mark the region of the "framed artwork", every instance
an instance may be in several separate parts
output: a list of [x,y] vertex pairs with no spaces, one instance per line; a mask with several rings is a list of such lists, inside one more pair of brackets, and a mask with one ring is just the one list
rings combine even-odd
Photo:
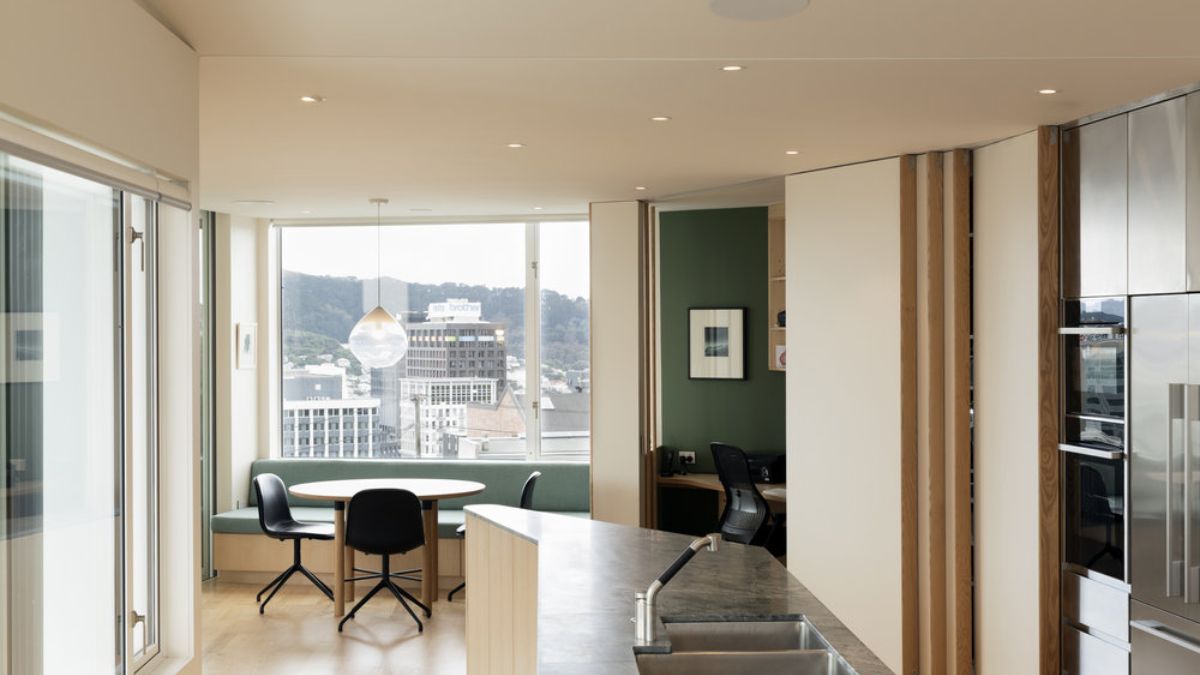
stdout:
[[0,374],[0,383],[26,383],[53,382],[59,379],[60,332],[58,315],[54,313],[6,313],[2,315],[3,329],[0,333],[0,351],[4,356],[4,366]]
[[745,379],[745,308],[689,308],[688,341],[689,379]]
[[238,323],[236,327],[236,353],[238,369],[252,369],[256,368],[257,352],[257,327],[255,323]]

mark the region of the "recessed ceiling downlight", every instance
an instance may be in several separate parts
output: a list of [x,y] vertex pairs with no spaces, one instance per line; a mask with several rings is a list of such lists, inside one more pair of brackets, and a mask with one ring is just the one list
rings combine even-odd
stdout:
[[672,118],[668,116],[654,116],[649,119],[655,122],[669,122]]
[[740,65],[730,64],[732,65],[726,65],[721,68],[722,71],[729,72],[737,72],[741,71],[745,69],[745,67]]
[[316,104],[321,103],[325,101],[325,97],[318,95],[302,95],[300,98],[300,102],[308,104]]
[[526,146],[522,143],[514,142],[509,144],[508,142],[507,147],[511,149],[520,149]]
[[799,155],[800,154],[798,150],[787,150],[786,149],[785,154],[791,156]]
[[738,20],[763,21],[785,18],[799,13],[809,6],[811,0],[709,0],[709,5],[712,11],[721,17]]
[[633,188],[637,191],[645,191],[647,188],[644,186],[635,186],[635,188]]
[[1050,88],[1043,88],[1038,91],[1039,94],[1044,95],[1053,95],[1058,93],[1056,89]]

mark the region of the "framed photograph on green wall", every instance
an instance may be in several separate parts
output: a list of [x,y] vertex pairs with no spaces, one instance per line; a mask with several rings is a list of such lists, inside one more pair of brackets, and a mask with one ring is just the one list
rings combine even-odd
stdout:
[[745,320],[746,308],[689,308],[689,334],[688,345],[689,379],[745,379]]

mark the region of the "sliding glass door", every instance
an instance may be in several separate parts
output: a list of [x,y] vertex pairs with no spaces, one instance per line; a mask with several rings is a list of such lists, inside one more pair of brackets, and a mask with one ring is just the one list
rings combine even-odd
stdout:
[[154,246],[156,203],[99,183],[0,153],[0,450],[4,479],[0,487],[0,673],[121,673],[135,670],[157,653],[157,486]]
[[3,281],[4,439],[7,564],[6,569],[9,673],[111,672],[123,663],[121,513],[120,364],[114,357],[118,349],[119,283],[114,255],[118,225],[117,193],[111,188],[12,157],[2,158],[4,267]]

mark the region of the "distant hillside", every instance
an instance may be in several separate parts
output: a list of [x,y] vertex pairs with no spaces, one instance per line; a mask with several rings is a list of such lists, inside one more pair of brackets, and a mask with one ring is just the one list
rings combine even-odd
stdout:
[[[315,363],[319,354],[335,353],[339,358],[349,353],[334,348],[348,341],[349,333],[362,315],[362,281],[351,277],[316,276],[285,270],[282,295],[285,355],[296,364]],[[385,277],[383,294],[389,310],[396,311],[403,307],[401,294],[407,289],[409,321],[422,321],[428,304],[458,298],[482,303],[483,320],[505,323],[509,354],[524,354],[524,288],[499,288],[449,283],[435,284],[408,283]],[[546,365],[562,369],[582,369],[587,367],[588,303],[584,298],[570,298],[555,291],[543,290],[543,349]]]

